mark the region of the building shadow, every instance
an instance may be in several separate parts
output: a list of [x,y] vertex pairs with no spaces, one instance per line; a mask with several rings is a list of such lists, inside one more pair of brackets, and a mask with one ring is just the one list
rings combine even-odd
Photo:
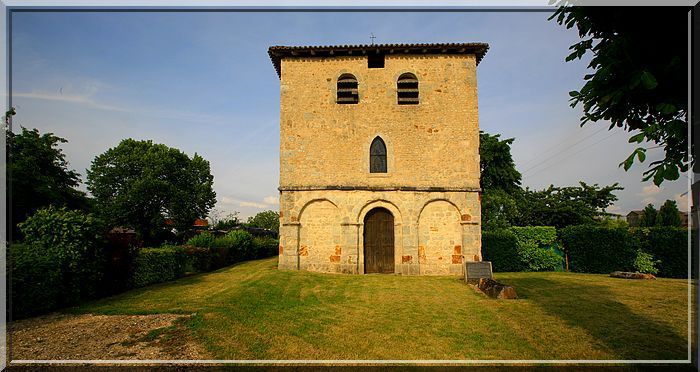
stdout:
[[669,324],[672,320],[680,318],[687,319],[687,313],[667,314],[668,323],[643,315],[617,300],[615,295],[607,287],[584,282],[568,284],[541,278],[510,278],[507,284],[515,287],[519,297],[528,300],[548,314],[560,319],[572,327],[580,328],[593,337],[600,348],[607,351],[621,360],[686,360],[688,356],[688,340],[685,335],[680,334]]

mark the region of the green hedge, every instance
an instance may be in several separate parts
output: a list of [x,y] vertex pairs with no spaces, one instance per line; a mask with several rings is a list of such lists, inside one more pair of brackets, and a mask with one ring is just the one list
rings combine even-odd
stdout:
[[569,257],[569,271],[588,273],[608,273],[619,270],[626,271],[634,271],[634,262],[636,258],[637,245],[633,242],[629,229],[623,227],[619,228],[610,228],[591,225],[567,226],[559,231],[559,235]]
[[61,269],[56,260],[55,256],[46,252],[41,246],[35,245],[12,244],[8,248],[8,265],[10,282],[12,319],[17,319],[48,312],[64,304],[63,294],[65,290]]
[[253,240],[256,258],[262,258],[274,256],[279,254],[279,240],[268,236],[261,236],[259,237],[254,237]]
[[557,236],[555,227],[539,226],[530,227],[513,227],[506,229],[486,231],[482,234],[482,252],[485,260],[492,262],[493,270],[498,272],[511,271],[549,271],[562,270],[563,266],[562,254],[557,248]]
[[669,227],[654,227],[650,228],[640,228],[631,230],[635,244],[639,244],[640,249],[651,254],[659,263],[657,264],[658,276],[672,278],[686,278],[688,273],[688,230],[685,228]]
[[[210,271],[230,264],[248,259],[267,257],[277,253],[278,241],[272,238],[260,237],[253,238],[250,234],[244,231],[233,231],[224,236],[210,240],[208,238],[199,240],[205,244],[211,243],[211,247],[181,246],[165,246],[158,248],[143,248],[138,252],[134,261],[130,283],[132,287],[139,287],[176,279],[181,277],[188,273],[197,273]],[[191,239],[187,242],[199,242]]]
[[188,258],[184,247],[174,246],[164,246],[159,248],[142,248],[138,253],[134,261],[133,272],[131,282],[131,287],[141,287],[152,284],[173,280],[184,276],[188,262]]

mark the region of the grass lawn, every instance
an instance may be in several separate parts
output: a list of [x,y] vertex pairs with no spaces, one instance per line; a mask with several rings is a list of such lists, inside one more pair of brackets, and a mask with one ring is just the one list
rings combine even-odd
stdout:
[[76,307],[74,312],[104,314],[197,313],[188,324],[194,336],[216,359],[527,359],[687,359],[687,285],[685,280],[660,279],[653,281],[616,279],[601,275],[562,273],[497,273],[495,279],[515,287],[520,300],[494,300],[476,292],[457,277],[417,277],[390,275],[338,275],[276,270],[276,258],[248,262],[216,271],[132,291]]

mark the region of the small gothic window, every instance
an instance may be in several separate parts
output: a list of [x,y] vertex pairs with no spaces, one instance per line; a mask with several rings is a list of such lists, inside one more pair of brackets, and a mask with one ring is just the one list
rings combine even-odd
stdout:
[[398,78],[397,85],[397,90],[398,104],[402,105],[407,104],[419,104],[419,99],[418,80],[414,74],[408,73],[404,73]]
[[386,147],[384,141],[380,137],[376,137],[373,141],[370,148],[370,173],[387,173],[387,154]]
[[337,85],[337,104],[356,104],[359,102],[358,85],[357,79],[351,74],[343,74],[338,78]]

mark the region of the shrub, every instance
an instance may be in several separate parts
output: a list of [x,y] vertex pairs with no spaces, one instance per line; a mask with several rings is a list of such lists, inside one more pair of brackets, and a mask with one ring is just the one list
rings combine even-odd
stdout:
[[637,250],[635,259],[633,264],[635,271],[642,273],[657,274],[658,270],[656,267],[660,261],[658,260],[654,260],[654,257],[650,254],[641,250]]
[[493,271],[502,272],[524,271],[525,267],[517,253],[517,240],[515,234],[509,230],[505,229],[500,230],[484,231],[482,234],[482,252],[484,260],[491,262]]
[[556,228],[549,226],[529,226],[525,227],[511,227],[510,229],[515,235],[519,254],[528,271],[547,271],[562,270],[563,255],[558,249]]
[[42,250],[42,254],[50,257],[58,267],[64,287],[63,299],[61,305],[72,304],[81,299],[93,297],[97,295],[102,282],[105,269],[105,240],[103,234],[104,230],[101,223],[90,215],[79,211],[71,211],[64,208],[59,209],[49,207],[38,211],[19,226],[25,238],[25,243],[36,249]]
[[633,229],[631,232],[639,244],[639,248],[653,255],[659,262],[657,266],[659,276],[673,278],[687,278],[688,272],[688,233],[687,229],[675,227],[667,227],[662,226],[658,227]]
[[55,256],[47,253],[41,246],[31,245],[13,244],[8,247],[8,260],[11,296],[11,319],[16,319],[36,315],[47,312],[56,308],[63,304],[62,300],[64,291],[61,268],[57,263]]
[[569,267],[571,271],[589,273],[608,273],[619,270],[624,271],[633,270],[635,260],[637,256],[637,244],[633,241],[627,228],[609,228],[591,225],[577,225],[565,227],[561,230],[559,236],[569,256]]
[[209,231],[205,231],[198,234],[187,240],[186,245],[197,247],[208,248],[212,247],[214,242],[215,238]]
[[554,227],[535,226],[531,227],[512,227],[507,229],[484,232],[482,236],[484,259],[492,262],[493,271],[550,271],[562,269],[562,256],[557,249],[556,236],[556,231]]
[[213,245],[214,248],[218,249],[217,253],[225,255],[224,263],[225,265],[249,259],[254,258],[254,247],[253,238],[251,234],[243,230],[232,230],[224,236],[215,239]]
[[259,258],[270,257],[278,254],[279,250],[279,240],[268,236],[259,236],[253,238],[253,242],[255,254],[255,258]]
[[214,267],[214,263],[212,250],[209,248],[204,248],[192,246],[185,246],[184,248],[187,259],[185,270],[187,272],[206,272],[212,270]]
[[159,248],[142,248],[138,253],[134,261],[133,273],[130,284],[134,287],[141,287],[152,284],[173,280],[183,276],[187,265],[187,256],[185,252],[185,248],[177,246],[163,246]]

